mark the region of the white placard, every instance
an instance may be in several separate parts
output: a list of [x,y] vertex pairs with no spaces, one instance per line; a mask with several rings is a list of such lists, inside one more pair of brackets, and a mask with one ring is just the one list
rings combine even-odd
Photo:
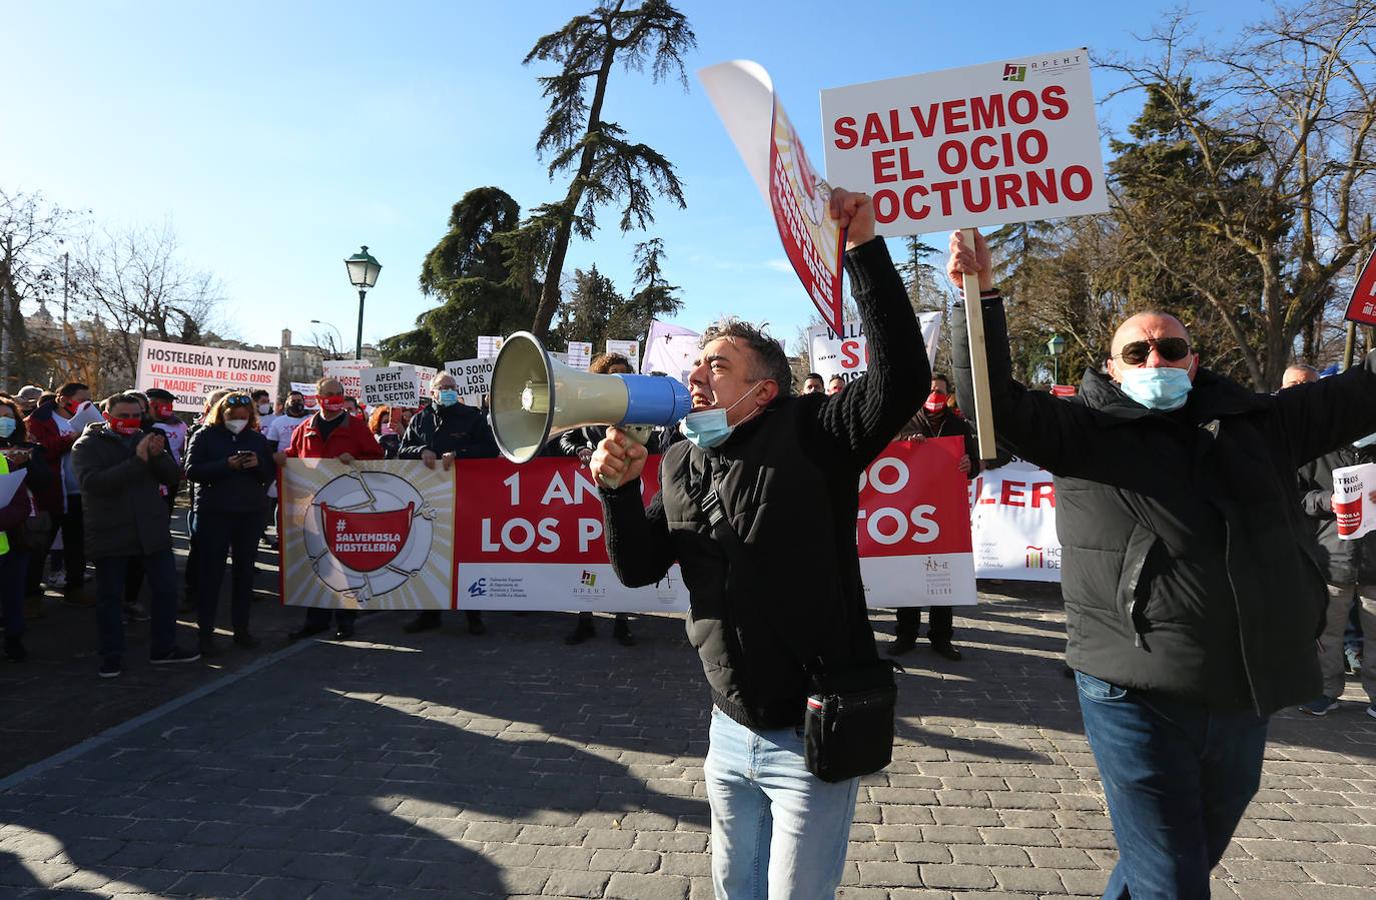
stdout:
[[1371,495],[1376,488],[1376,464],[1364,463],[1358,465],[1335,468],[1332,473],[1333,481],[1332,510],[1335,516],[1337,535],[1341,540],[1358,540],[1376,529],[1376,504],[1372,503]]
[[879,235],[909,235],[1106,212],[1108,208],[1088,51],[1082,48],[823,90],[821,95],[827,177],[831,183],[872,194]]
[[592,342],[570,341],[568,345],[567,354],[569,367],[583,371],[587,370],[591,361],[592,351]]
[[136,386],[141,393],[156,387],[174,394],[174,410],[200,413],[204,408],[206,396],[222,388],[248,392],[262,388],[274,396],[277,391],[281,360],[280,354],[235,350],[144,339],[140,342]]
[[366,368],[361,373],[361,383],[362,399],[366,406],[386,405],[407,408],[415,408],[419,406],[420,384],[418,375],[413,367],[400,366]]
[[454,377],[461,401],[469,405],[479,405],[483,396],[490,392],[493,368],[496,360],[492,358],[479,358],[476,359],[445,362],[445,371]]
[[619,354],[626,357],[631,363],[632,371],[639,371],[639,342],[635,340],[610,340],[606,340],[606,354]]
[[430,383],[440,370],[435,368],[397,361],[389,361],[388,366],[400,366],[409,368],[415,370],[420,381],[422,395],[427,394]]
[[363,370],[372,367],[372,361],[365,359],[355,360],[328,360],[323,362],[323,373],[324,377],[332,378],[340,382],[346,395],[356,398],[361,398],[361,374]]
[[310,409],[314,409],[318,408],[317,384],[313,383],[290,382],[290,389],[302,394],[304,399],[306,408]]
[[[821,375],[824,382],[837,375],[848,383],[866,372],[868,367],[868,349],[862,321],[847,321],[842,335],[825,326],[816,326],[808,330],[809,360],[811,371]],[[919,313],[918,318],[930,366],[935,364],[942,314],[936,311]]]
[[498,354],[504,341],[504,337],[499,335],[480,335],[477,339],[477,358],[482,359],[495,358]]
[[1049,582],[1061,581],[1061,549],[1056,530],[1054,481],[1050,473],[1029,463],[1017,460],[1004,466],[983,472],[971,481],[972,539],[976,577]]

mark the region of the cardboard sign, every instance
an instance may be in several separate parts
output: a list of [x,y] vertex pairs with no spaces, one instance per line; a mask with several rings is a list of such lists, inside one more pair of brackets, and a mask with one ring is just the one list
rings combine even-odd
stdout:
[[318,400],[317,385],[313,383],[290,382],[290,390],[301,393],[304,398],[306,409],[318,409]]
[[1364,264],[1355,282],[1352,294],[1345,315],[1345,319],[1369,326],[1376,326],[1376,251],[1373,251]]
[[1056,531],[1056,498],[1052,474],[1027,462],[1017,460],[1004,466],[981,473],[970,484],[973,542],[976,575],[981,578],[1058,582],[1061,578],[1061,549]]
[[140,343],[137,370],[136,389],[143,392],[155,387],[173,393],[175,411],[200,413],[204,408],[206,396],[222,388],[250,392],[257,389],[263,389],[276,396],[280,369],[280,355],[276,353],[261,353],[143,339]]
[[361,398],[362,384],[362,371],[372,367],[372,362],[365,359],[357,360],[328,360],[323,362],[323,376],[332,378],[340,382],[346,395],[356,398]]
[[831,187],[816,174],[800,139],[778,99],[768,73],[757,63],[739,59],[700,70],[698,76],[773,215],[788,260],[823,320],[837,331],[842,331],[842,260],[844,237],[829,212]]
[[[826,326],[818,326],[808,330],[809,363],[812,371],[821,375],[825,383],[837,375],[848,383],[860,377],[868,368],[868,347],[862,321],[849,321],[844,324],[844,330],[838,333]],[[918,316],[929,364],[935,365],[942,316],[941,312],[924,312]]]
[[415,370],[420,383],[422,396],[428,394],[430,383],[440,370],[432,367],[418,365],[397,361],[390,361],[387,365],[406,367]]
[[581,342],[569,341],[567,350],[568,366],[586,372],[591,362],[592,350],[591,342]]
[[618,354],[624,356],[630,361],[633,372],[638,372],[640,363],[639,342],[635,340],[606,340],[606,354]]
[[1108,205],[1087,49],[1072,50],[823,90],[822,109],[827,175],[832,183],[872,194],[879,235],[910,235],[1106,212]]
[[461,401],[469,405],[480,405],[482,397],[490,393],[493,369],[496,359],[486,358],[474,359],[445,362],[445,371],[454,377]]
[[421,390],[419,376],[413,367],[391,366],[364,369],[361,373],[362,400],[368,406],[383,405],[410,408],[418,407]]
[[484,359],[495,358],[498,354],[504,341],[504,337],[499,335],[480,335],[477,339],[477,359]]

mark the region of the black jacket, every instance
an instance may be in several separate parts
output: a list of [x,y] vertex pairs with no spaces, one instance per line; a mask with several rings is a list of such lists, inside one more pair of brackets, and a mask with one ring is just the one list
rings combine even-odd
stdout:
[[[877,658],[860,576],[856,542],[859,476],[926,396],[930,373],[919,329],[883,240],[873,240],[846,254],[846,263],[869,341],[870,370],[840,394],[782,398],[738,428],[717,448],[704,452],[687,441],[674,444],[661,460],[661,490],[645,509],[638,481],[602,494],[609,556],[621,582],[633,587],[657,582],[677,560],[692,600],[687,632],[701,659],[715,705],[744,726],[760,729],[788,727],[802,721],[808,688],[804,665],[820,656],[829,667],[843,668],[848,661]],[[707,464],[724,473],[721,500],[744,547],[741,567],[731,566],[697,502],[708,490]]]
[[82,497],[86,555],[92,559],[146,555],[171,548],[170,507],[158,489],[161,484],[175,494],[179,481],[179,469],[168,448],[147,463],[137,458],[136,446],[146,435],[146,431],[127,437],[117,434],[101,422],[87,427],[72,449],[72,462]]
[[[608,425],[592,425],[567,430],[548,442],[542,453],[544,457],[578,457],[580,451],[586,449],[592,452],[607,434]],[[658,428],[649,436],[646,447],[650,454],[663,454],[671,443],[668,430]]]
[[424,450],[429,449],[437,455],[453,453],[457,459],[473,458],[491,458],[497,456],[499,451],[486,418],[478,408],[459,404],[444,408],[433,404],[414,415],[405,432],[396,458],[403,459],[420,459]]
[[1319,557],[1328,583],[1333,585],[1376,584],[1376,531],[1356,540],[1338,539],[1335,516],[1332,510],[1333,469],[1376,462],[1376,447],[1354,448],[1349,444],[1304,465],[1299,471],[1299,484],[1304,512],[1310,519],[1319,543]]
[[[1315,642],[1327,602],[1312,528],[1303,516],[1294,472],[1303,464],[1342,443],[1376,430],[1376,355],[1362,368],[1269,397],[1201,368],[1184,407],[1172,413],[1156,413],[1128,398],[1107,376],[1088,371],[1073,402],[1029,390],[1012,379],[1002,300],[997,297],[983,301],[995,428],[1001,442],[1056,475],[1057,529],[1063,551],[1062,590],[1066,605],[1069,665],[1119,686],[1171,695],[1216,709],[1253,709],[1262,716],[1321,693]],[[963,308],[952,316],[955,365],[962,406],[973,409]]]
[[963,439],[966,456],[970,464],[971,477],[979,472],[979,455],[977,441],[972,428],[967,421],[948,409],[938,420],[934,420],[924,408],[920,408],[900,431],[897,439],[904,440],[914,435],[926,438],[949,437],[959,437]]
[[[261,433],[248,429],[235,436],[222,425],[207,425],[196,430],[187,444],[185,467],[187,478],[198,486],[193,496],[196,515],[223,513],[262,513],[267,507],[266,491],[276,475],[272,444]],[[254,452],[258,458],[257,467],[237,469],[230,468],[229,459],[235,452]]]

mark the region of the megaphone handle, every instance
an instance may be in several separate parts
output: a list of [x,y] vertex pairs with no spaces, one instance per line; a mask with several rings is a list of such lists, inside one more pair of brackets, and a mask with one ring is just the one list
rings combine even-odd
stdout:
[[[633,425],[628,424],[616,426],[624,433],[636,442],[644,446],[655,430],[655,426],[649,425]],[[600,485],[609,490],[616,490],[620,485],[619,479],[611,481],[599,475],[597,479]]]

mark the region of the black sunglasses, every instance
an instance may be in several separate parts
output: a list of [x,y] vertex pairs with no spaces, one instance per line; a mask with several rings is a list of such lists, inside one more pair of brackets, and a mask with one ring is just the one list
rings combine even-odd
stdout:
[[253,403],[252,398],[247,395],[230,395],[225,398],[225,404],[230,407],[245,406],[249,406]]
[[1190,346],[1187,339],[1176,337],[1161,338],[1130,342],[1124,345],[1121,351],[1117,356],[1125,363],[1136,366],[1145,363],[1153,346],[1164,360],[1171,362],[1179,361],[1190,353]]

